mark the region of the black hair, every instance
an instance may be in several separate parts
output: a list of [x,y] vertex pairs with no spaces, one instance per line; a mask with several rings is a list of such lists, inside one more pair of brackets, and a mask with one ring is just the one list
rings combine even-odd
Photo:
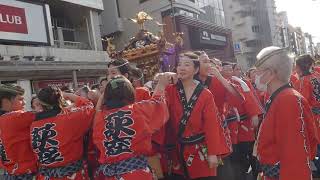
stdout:
[[105,104],[104,105],[109,109],[121,108],[122,107],[131,104],[135,102],[135,90],[131,83],[123,76],[116,76],[111,79],[106,86],[104,94],[104,100]]
[[38,96],[33,96],[30,103],[32,109],[34,109],[33,105],[33,101],[38,98],[36,97]]
[[127,60],[122,59],[118,58],[120,59],[115,59],[109,62],[107,66],[109,69],[111,65],[117,67],[117,68],[120,72],[123,75],[128,74],[128,75],[130,74],[130,70],[131,70],[130,66]]
[[199,68],[200,67],[199,56],[193,52],[191,51],[185,51],[187,52],[183,52],[178,55],[181,56],[185,56],[191,59],[192,61],[193,59],[194,66],[195,68]]
[[197,74],[194,75],[194,79],[197,79],[199,77],[200,69],[200,65],[199,56],[193,52],[191,51],[187,51],[180,53],[179,56],[184,56],[189,58],[194,61],[192,61],[194,65],[195,70],[196,69],[198,69],[198,70]]
[[231,64],[233,69],[234,71],[235,69],[236,68],[238,64],[237,63],[233,63]]
[[53,109],[56,110],[62,110],[63,105],[62,98],[61,90],[57,87],[46,87],[48,88],[41,89],[37,96],[39,100],[43,107],[44,111],[48,111]]
[[62,86],[64,87],[61,87],[61,91],[63,92],[70,93],[74,93],[74,90],[73,89],[66,86]]
[[[107,81],[109,80],[106,78],[104,78],[100,80],[99,84],[100,84],[101,86],[102,82]],[[93,89],[93,88],[94,87],[90,88]]]
[[306,55],[302,55],[297,58],[296,60],[296,64],[300,69],[302,72],[302,74],[303,76],[308,75],[311,73],[311,68],[315,61],[312,57],[311,55],[307,54]]
[[91,86],[91,89],[94,90],[99,89],[100,84],[95,84]]
[[90,88],[86,85],[82,87],[81,86],[80,90],[86,93],[88,93],[90,90]]
[[131,76],[136,78],[139,79],[139,80],[143,86],[144,82],[143,71],[141,69],[137,68],[132,68],[131,71]]
[[222,68],[224,66],[231,65],[232,67],[233,68],[234,68],[232,63],[230,62],[222,62]]

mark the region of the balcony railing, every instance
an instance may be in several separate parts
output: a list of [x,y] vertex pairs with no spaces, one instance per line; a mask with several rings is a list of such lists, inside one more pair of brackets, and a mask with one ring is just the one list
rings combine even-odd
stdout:
[[74,49],[88,50],[91,49],[90,45],[86,43],[81,42],[65,41],[54,40],[55,47],[59,48]]

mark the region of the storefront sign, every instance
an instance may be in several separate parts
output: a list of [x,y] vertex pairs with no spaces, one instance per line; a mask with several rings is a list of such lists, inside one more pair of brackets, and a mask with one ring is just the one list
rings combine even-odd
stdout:
[[21,8],[19,8],[3,5],[0,4],[0,31],[8,32],[19,33],[27,34],[28,32],[26,20],[25,9]]
[[5,41],[13,41],[13,42],[17,41],[27,43],[36,43],[47,44],[49,43],[48,34],[48,25],[45,5],[43,4],[32,3],[13,0],[0,0],[0,40]]
[[239,53],[237,52],[241,52],[241,45],[238,41],[237,43],[234,43],[234,52]]
[[225,36],[214,34],[204,30],[205,31],[200,31],[200,43],[216,45],[226,45],[227,41],[227,40],[226,36]]

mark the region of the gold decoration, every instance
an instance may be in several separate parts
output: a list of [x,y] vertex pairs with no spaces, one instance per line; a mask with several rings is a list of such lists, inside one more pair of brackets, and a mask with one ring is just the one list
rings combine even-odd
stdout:
[[116,53],[116,48],[114,44],[111,42],[115,39],[113,37],[109,37],[111,38],[107,38],[105,41],[107,42],[107,52],[109,55],[110,56]]
[[[136,14],[135,18],[131,18],[129,19],[140,26],[140,30],[135,36],[131,38],[129,42],[122,51],[116,52],[114,56],[110,57],[120,57],[125,59],[135,64],[139,68],[143,70],[145,75],[145,80],[151,80],[156,73],[160,72],[161,58],[164,54],[168,54],[172,53],[172,52],[175,47],[175,45],[167,42],[163,31],[161,30],[155,35],[150,32],[146,30],[144,26],[146,21],[152,21],[156,23],[159,27],[161,29],[166,25],[153,20],[153,18],[145,12],[142,11]],[[177,46],[183,46],[183,39],[182,37],[183,33],[177,33],[175,34]],[[112,44],[112,39],[107,39],[108,45],[107,52],[115,52],[115,48]]]
[[184,33],[182,32],[176,32],[178,33],[174,33],[172,34],[176,37],[175,42],[175,44],[180,45],[178,46],[182,47],[184,43],[183,38]]
[[135,17],[136,18],[130,18],[130,20],[138,24],[139,24],[140,28],[140,30],[143,30],[145,28],[144,25],[146,21],[153,20],[153,18],[145,12],[143,11],[141,11],[137,13]]

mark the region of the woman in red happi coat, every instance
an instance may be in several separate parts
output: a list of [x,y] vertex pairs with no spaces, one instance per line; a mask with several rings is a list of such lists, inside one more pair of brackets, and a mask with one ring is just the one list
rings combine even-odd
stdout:
[[[88,132],[93,120],[94,112],[93,104],[88,100],[70,93],[62,93],[59,88],[53,87],[49,87],[41,90],[38,95],[38,98],[42,107],[43,111],[39,113],[36,113],[35,119],[32,123],[30,129],[31,145],[34,155],[37,159],[39,168],[38,169],[37,180],[66,180],[70,179],[77,180],[87,180],[88,178],[87,169],[83,161],[84,155],[84,138],[87,133]],[[74,106],[70,108],[64,108],[63,103],[64,99],[74,102]]]
[[170,179],[214,179],[217,174],[216,169],[218,165],[218,160],[217,156],[228,154],[230,150],[226,143],[226,139],[223,132],[218,115],[218,110],[215,104],[212,93],[207,89],[198,81],[194,80],[194,76],[199,72],[199,57],[195,54],[191,52],[187,52],[179,55],[180,61],[177,68],[177,73],[179,80],[176,85],[169,85],[166,90],[167,99],[170,115],[170,120],[168,124],[169,129],[166,138],[168,143],[176,145],[174,151],[170,153],[173,163],[172,171],[173,175]]
[[135,91],[129,80],[122,76],[115,76],[108,82],[103,96],[99,101],[97,108],[97,112],[93,128],[93,140],[100,153],[99,160],[100,166],[99,170],[100,176],[102,173],[106,180],[120,180],[118,179],[133,180],[139,179],[148,180],[153,180],[153,175],[148,164],[147,157],[152,151],[152,147],[151,142],[152,134],[159,130],[166,122],[168,118],[168,112],[164,96],[164,92],[165,86],[169,83],[170,77],[161,73],[159,76],[159,82],[151,99],[135,103]]
[[316,126],[308,102],[300,93],[293,89],[289,83],[293,65],[292,60],[288,55],[286,50],[276,47],[269,47],[262,50],[257,57],[258,60],[256,64],[257,70],[256,85],[259,90],[264,91],[271,95],[266,105],[266,113],[260,127],[256,144],[255,153],[260,163],[260,167],[262,171],[261,177],[266,180],[290,180],[294,179],[301,180],[308,180],[312,179],[312,175],[310,166],[310,162],[315,156],[318,139]]

